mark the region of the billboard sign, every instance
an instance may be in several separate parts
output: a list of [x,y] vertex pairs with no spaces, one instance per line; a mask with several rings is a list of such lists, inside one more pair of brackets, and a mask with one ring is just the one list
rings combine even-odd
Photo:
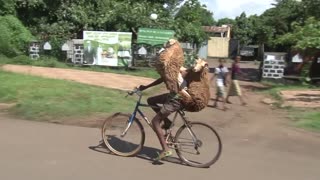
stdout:
[[149,28],[140,28],[138,34],[138,44],[143,43],[148,44],[153,46],[158,45],[162,45],[170,39],[174,37],[174,33],[175,34],[173,30],[152,29]]
[[131,66],[132,59],[131,52],[131,43],[132,33],[122,32],[116,32],[94,31],[83,31],[84,49],[84,61],[83,59],[84,64],[92,65],[111,66]]

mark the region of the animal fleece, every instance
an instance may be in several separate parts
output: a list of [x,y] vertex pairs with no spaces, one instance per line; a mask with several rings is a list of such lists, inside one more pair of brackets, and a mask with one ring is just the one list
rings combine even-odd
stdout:
[[155,65],[157,71],[163,79],[165,84],[167,88],[170,92],[179,93],[179,84],[178,79],[180,71],[180,68],[183,66],[184,62],[184,54],[179,42],[177,40],[171,39],[166,43],[165,48],[159,55]]
[[187,69],[187,73],[185,77],[185,81],[186,79],[188,86],[187,91],[189,95],[190,96],[187,96],[181,93],[179,93],[182,97],[182,103],[184,106],[185,110],[189,111],[190,112],[197,112],[205,108],[208,104],[210,97],[210,88],[208,74],[209,69],[208,68],[207,62],[201,59],[197,59],[199,60],[196,60],[196,65],[191,69]]

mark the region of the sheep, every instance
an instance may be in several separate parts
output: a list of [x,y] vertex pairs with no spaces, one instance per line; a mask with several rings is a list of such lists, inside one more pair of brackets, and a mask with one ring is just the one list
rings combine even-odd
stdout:
[[177,40],[171,39],[165,44],[165,49],[159,54],[155,63],[155,66],[157,71],[163,79],[166,85],[167,89],[171,92],[178,93],[179,91],[179,84],[178,79],[180,71],[180,68],[183,66],[184,62],[184,57],[183,50],[180,45],[180,44]]
[[184,78],[187,83],[187,92],[189,95],[184,94],[180,91],[179,95],[183,98],[181,101],[183,105],[185,110],[191,112],[198,112],[205,108],[208,104],[210,97],[210,88],[208,74],[208,70],[209,70],[207,62],[201,59],[197,59],[196,62],[195,66],[191,69],[187,69],[181,68],[182,74],[186,74]]
[[[184,56],[183,51],[178,41],[171,38],[165,45],[165,49],[162,50],[156,58],[155,65],[157,71],[163,79],[165,84],[167,88],[170,92],[177,93],[181,98],[181,102],[183,105],[185,110],[191,112],[197,112],[203,109],[207,106],[210,96],[208,74],[208,63],[201,59],[196,60],[195,66],[191,69],[187,69],[183,67],[184,61]],[[187,88],[182,87],[186,80]]]

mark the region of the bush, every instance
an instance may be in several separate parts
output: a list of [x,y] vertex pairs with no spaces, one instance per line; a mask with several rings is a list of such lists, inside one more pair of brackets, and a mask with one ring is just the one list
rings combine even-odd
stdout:
[[30,57],[23,55],[19,55],[21,56],[17,56],[13,58],[13,59],[8,62],[14,64],[27,65],[31,65],[33,60],[29,58]]
[[67,67],[67,65],[63,63],[58,61],[55,57],[45,56],[41,56],[39,60],[36,60],[32,62],[32,65],[36,66],[49,67],[56,67],[63,68]]
[[9,15],[7,16],[0,16],[0,53],[9,57],[13,57],[17,55],[21,55],[21,54],[26,52],[28,43],[33,39],[33,37],[30,32],[20,21],[20,20],[13,16]]

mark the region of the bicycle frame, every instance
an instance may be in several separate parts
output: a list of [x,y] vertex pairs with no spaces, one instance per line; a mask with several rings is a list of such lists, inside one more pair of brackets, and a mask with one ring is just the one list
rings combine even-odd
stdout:
[[[139,96],[135,108],[128,121],[128,125],[124,131],[121,135],[121,137],[124,137],[127,133],[136,117],[137,113],[141,114],[140,115],[150,127],[154,130],[150,120],[147,118],[139,108],[140,107],[147,107],[156,108],[160,108],[162,107],[154,106],[149,106],[151,105],[141,103],[142,95],[140,91],[136,90],[132,92],[131,93],[131,94],[135,93],[136,94]],[[178,114],[179,114],[183,121],[187,129],[191,136],[194,143],[197,144],[198,140],[197,140],[196,136],[189,125],[187,118],[186,119],[185,114],[182,110],[178,110],[175,114],[170,128],[169,129],[169,134],[171,134],[171,128],[173,127],[176,120]],[[166,140],[168,144],[168,140],[170,137],[168,136]],[[129,92],[128,94],[130,94]]]

